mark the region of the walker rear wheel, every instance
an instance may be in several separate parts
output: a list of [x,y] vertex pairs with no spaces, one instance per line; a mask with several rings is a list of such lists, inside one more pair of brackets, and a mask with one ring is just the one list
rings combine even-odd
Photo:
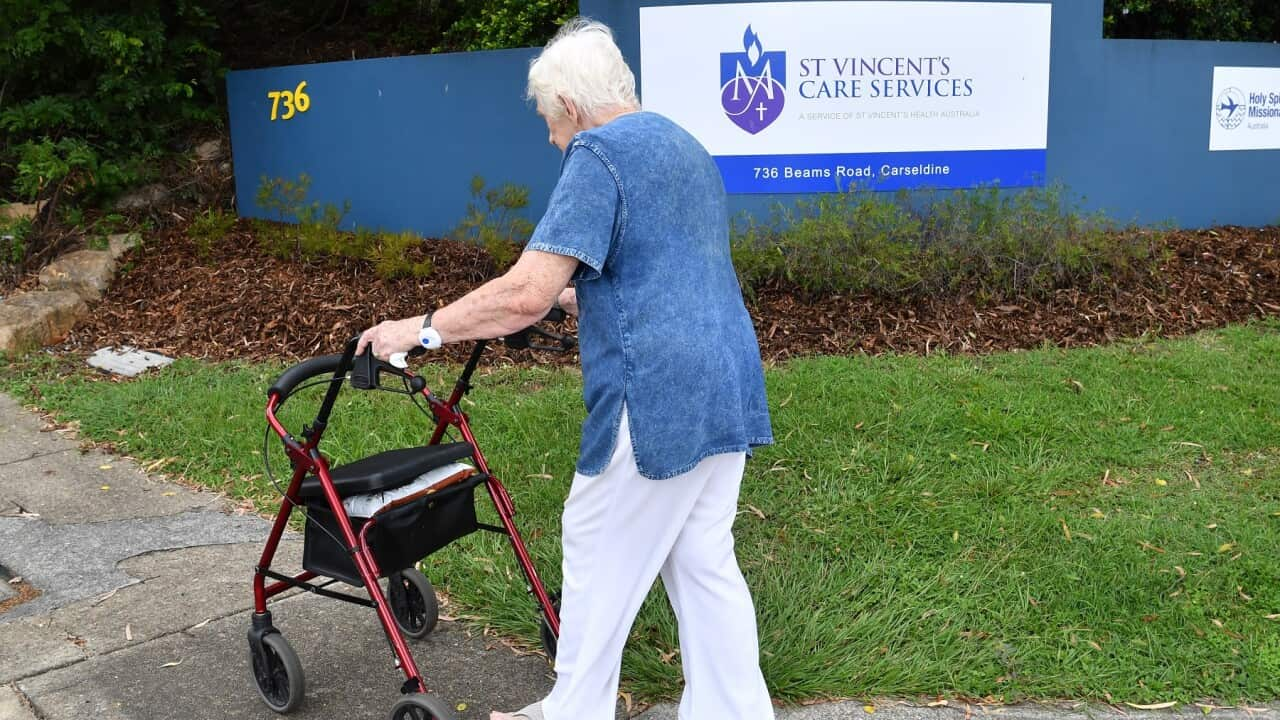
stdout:
[[257,652],[251,645],[250,652],[253,677],[260,696],[270,709],[278,713],[287,713],[297,708],[303,699],[305,682],[302,666],[298,657],[283,635],[276,631],[262,637],[262,653]]
[[393,707],[390,716],[390,720],[455,720],[455,716],[449,706],[435,696],[418,693],[413,693],[402,696]]
[[392,612],[400,629],[408,638],[419,639],[426,636],[436,627],[439,617],[439,607],[437,597],[433,587],[428,578],[416,569],[412,568],[389,575],[387,593]]

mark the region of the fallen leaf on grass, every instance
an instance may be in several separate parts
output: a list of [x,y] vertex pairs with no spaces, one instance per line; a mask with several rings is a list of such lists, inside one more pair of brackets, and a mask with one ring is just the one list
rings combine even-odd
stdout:
[[1145,541],[1139,542],[1140,547],[1146,550],[1154,551],[1163,554],[1167,551],[1157,546],[1155,546]]
[[1225,553],[1230,551],[1235,547],[1233,543],[1224,543],[1218,547],[1217,552],[1220,553]]
[[1269,614],[1263,617],[1266,619],[1274,621],[1280,621],[1280,613],[1272,613],[1274,614]]
[[928,703],[926,707],[935,707],[946,706],[948,705],[948,701],[944,699]]
[[1143,710],[1157,710],[1170,708],[1175,706],[1178,703],[1175,701],[1170,701],[1154,704],[1138,704],[1127,702],[1123,703],[1126,705],[1133,708]]
[[144,471],[150,473],[154,472],[161,467],[171,462],[174,458],[163,458],[161,459],[150,463],[143,468]]
[[1067,524],[1064,520],[1060,518],[1060,523],[1064,533],[1066,539],[1069,543],[1072,539],[1071,532]]
[[627,713],[631,712],[633,705],[633,698],[631,693],[627,692],[619,692],[619,697],[623,700]]
[[750,504],[747,504],[746,507],[751,513],[755,515],[761,520],[765,520],[766,518],[765,514],[758,508]]
[[158,667],[163,668],[175,667],[181,665],[183,661],[182,659],[178,660],[179,661],[164,663]]

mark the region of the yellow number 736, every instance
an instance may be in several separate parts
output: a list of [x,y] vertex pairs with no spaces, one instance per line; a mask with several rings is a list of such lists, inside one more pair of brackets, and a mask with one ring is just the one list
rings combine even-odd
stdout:
[[[310,106],[310,100],[309,95],[305,93],[306,81],[301,81],[293,91],[286,90],[267,92],[268,99],[272,100],[271,120],[289,120],[297,113],[306,112]],[[282,100],[286,111],[280,115],[278,111]]]

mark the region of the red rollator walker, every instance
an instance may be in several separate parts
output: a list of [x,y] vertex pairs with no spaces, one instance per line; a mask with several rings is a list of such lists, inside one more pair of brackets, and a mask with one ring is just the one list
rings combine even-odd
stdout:
[[[254,576],[254,612],[248,635],[252,673],[260,696],[271,709],[283,714],[296,709],[304,697],[304,675],[298,656],[273,623],[267,600],[293,587],[374,609],[406,680],[390,714],[391,720],[455,720],[450,705],[429,692],[404,638],[423,638],[436,627],[439,609],[433,586],[415,566],[422,558],[477,529],[506,535],[541,613],[542,641],[549,657],[554,658],[559,629],[558,598],[544,588],[514,522],[515,508],[500,480],[491,473],[460,404],[488,342],[477,342],[447,401],[438,397],[413,372],[373,358],[371,351],[355,357],[356,339],[351,339],[342,353],[313,358],[287,369],[268,390],[266,421],[282,442],[293,473]],[[424,446],[387,451],[333,468],[318,448],[339,392],[348,381],[354,389],[404,393],[431,415],[435,428]],[[277,420],[277,412],[295,391],[327,383],[328,387],[315,420],[296,437]],[[305,512],[303,572],[292,576],[271,570],[271,563],[293,510]],[[504,339],[509,347],[568,351],[576,340],[532,327]],[[501,525],[487,525],[477,521],[474,493],[481,485],[488,491]],[[368,598],[327,589],[339,581],[367,589]],[[457,429],[462,442],[440,443],[449,428]],[[383,376],[399,378],[402,390],[381,385]],[[546,320],[563,320],[564,312],[554,308]],[[531,342],[531,337],[553,341],[554,346]],[[385,594],[378,579],[387,578]]]

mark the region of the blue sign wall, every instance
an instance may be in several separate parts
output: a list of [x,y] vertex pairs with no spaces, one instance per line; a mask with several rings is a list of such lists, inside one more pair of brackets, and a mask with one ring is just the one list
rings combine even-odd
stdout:
[[[229,73],[227,83],[238,208],[242,216],[276,219],[273,213],[257,206],[254,197],[263,177],[295,180],[304,172],[312,178],[309,200],[351,205],[346,225],[397,231],[411,229],[429,236],[441,236],[460,221],[469,200],[472,176],[481,175],[490,186],[513,182],[532,187],[530,215],[535,219],[545,207],[559,171],[560,152],[549,144],[546,126],[524,98],[527,67],[536,50],[515,50],[379,59],[294,66]],[[302,81],[310,106],[286,119],[287,108],[268,94],[295,90]]]
[[[227,77],[239,212],[249,217],[271,217],[253,201],[261,177],[295,178],[304,171],[313,178],[311,198],[338,204],[350,200],[349,224],[390,230],[411,229],[439,237],[463,218],[472,175],[481,174],[491,185],[512,182],[531,188],[530,219],[539,218],[557,178],[560,153],[548,144],[545,126],[523,98],[527,65],[537,51],[530,49],[344,62],[236,72]],[[1280,44],[1103,40],[1101,0],[1054,0],[1046,179],[1063,183],[1091,209],[1100,209],[1119,219],[1197,227],[1219,224],[1265,225],[1280,222],[1280,151],[1208,152],[1213,66],[1280,66]],[[639,74],[639,5],[636,0],[580,0],[581,12],[611,24],[627,59]],[[763,215],[777,202],[793,203],[797,195],[734,195],[731,209]],[[287,107],[268,93],[294,90],[303,81],[311,105],[284,121]],[[666,1],[659,4],[706,4],[717,0]]]

